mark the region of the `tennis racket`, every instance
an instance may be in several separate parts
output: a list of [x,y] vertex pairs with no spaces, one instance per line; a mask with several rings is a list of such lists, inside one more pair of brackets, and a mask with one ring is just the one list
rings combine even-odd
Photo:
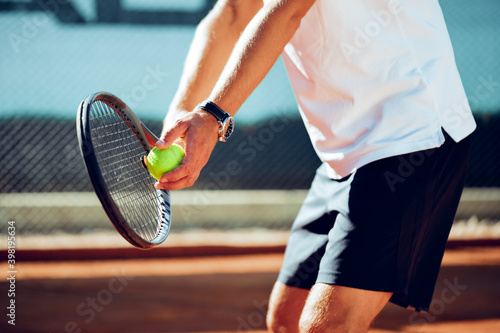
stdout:
[[170,195],[169,191],[155,189],[154,184],[156,180],[151,176],[144,163],[143,159],[154,146],[157,140],[154,134],[144,126],[123,101],[110,93],[99,92],[89,96],[80,103],[77,116],[77,135],[82,156],[95,191],[107,215],[120,234],[133,245],[142,249],[148,249],[160,244],[167,238],[170,228],[171,218]]

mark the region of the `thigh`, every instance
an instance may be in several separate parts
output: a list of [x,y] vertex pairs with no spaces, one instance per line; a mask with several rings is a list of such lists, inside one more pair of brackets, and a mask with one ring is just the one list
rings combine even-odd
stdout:
[[357,332],[366,332],[375,318],[387,303],[392,295],[390,292],[380,292],[319,283],[314,285],[309,294],[300,319],[300,327],[301,331],[314,332],[342,331]]

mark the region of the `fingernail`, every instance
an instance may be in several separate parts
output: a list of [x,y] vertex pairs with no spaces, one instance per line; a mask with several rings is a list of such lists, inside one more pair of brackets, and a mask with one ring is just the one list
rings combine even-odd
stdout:
[[161,139],[157,141],[156,144],[157,145],[161,145],[165,144],[165,141]]

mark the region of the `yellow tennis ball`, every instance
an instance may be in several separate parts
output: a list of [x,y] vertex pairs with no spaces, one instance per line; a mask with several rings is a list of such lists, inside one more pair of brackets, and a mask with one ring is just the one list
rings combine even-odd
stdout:
[[180,146],[176,144],[172,144],[171,146],[165,149],[160,149],[155,147],[151,150],[147,156],[147,166],[149,171],[154,178],[158,180],[160,179],[162,175],[173,170],[181,164],[184,156],[184,150]]

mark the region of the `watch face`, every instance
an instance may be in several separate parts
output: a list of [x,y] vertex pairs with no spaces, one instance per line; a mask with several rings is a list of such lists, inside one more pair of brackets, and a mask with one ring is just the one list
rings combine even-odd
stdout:
[[231,135],[234,129],[234,120],[232,117],[228,117],[223,121],[221,131],[219,138],[220,141],[225,142]]

